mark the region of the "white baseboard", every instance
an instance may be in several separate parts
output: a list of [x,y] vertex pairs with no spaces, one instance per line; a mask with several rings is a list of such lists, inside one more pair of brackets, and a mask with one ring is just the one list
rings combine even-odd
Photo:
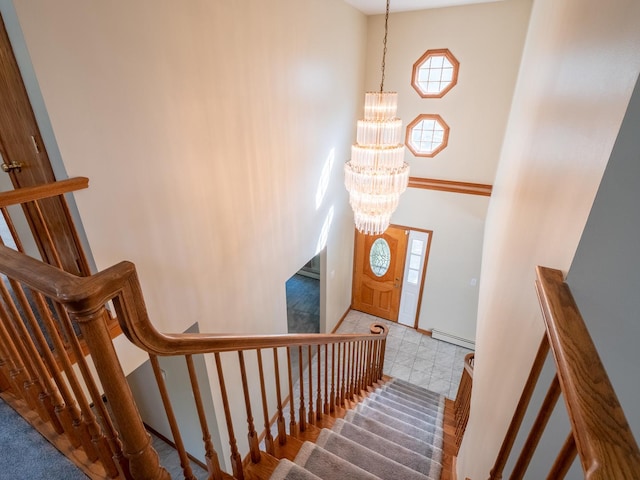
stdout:
[[471,350],[475,350],[475,342],[449,333],[440,331],[436,329],[432,329],[432,338],[454,344]]

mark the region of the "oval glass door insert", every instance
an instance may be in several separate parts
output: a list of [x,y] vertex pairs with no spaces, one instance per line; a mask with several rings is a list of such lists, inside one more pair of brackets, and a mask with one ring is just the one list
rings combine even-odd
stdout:
[[386,274],[389,268],[391,259],[391,251],[388,242],[382,238],[377,238],[371,246],[370,255],[370,265],[373,272],[377,277],[381,277]]

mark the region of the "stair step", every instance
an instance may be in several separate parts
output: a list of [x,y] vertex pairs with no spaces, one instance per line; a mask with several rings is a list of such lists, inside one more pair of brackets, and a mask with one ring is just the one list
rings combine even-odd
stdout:
[[442,411],[439,412],[431,409],[423,408],[415,409],[408,404],[403,402],[398,402],[394,400],[382,397],[371,397],[362,403],[371,406],[376,406],[385,407],[383,411],[391,409],[396,410],[396,411],[422,421],[434,423],[439,421],[442,416]]
[[438,412],[441,408],[441,401],[423,400],[413,396],[404,394],[398,391],[381,389],[376,392],[376,396],[388,398],[397,402],[406,404],[412,408],[419,409],[424,408]]
[[397,462],[365,447],[347,438],[337,434],[329,430],[323,430],[316,443],[316,445],[373,474],[382,480],[396,480],[400,478],[404,480],[430,480],[428,477]]
[[324,449],[310,442],[305,442],[298,454],[295,461],[296,464],[317,475],[319,478],[327,480],[343,479],[356,480],[378,480],[380,478]]
[[382,422],[386,423],[390,426],[422,440],[425,441],[425,435],[430,434],[443,438],[443,431],[441,427],[433,425],[427,422],[419,420],[409,415],[382,404],[374,403],[370,406],[363,403],[357,406],[355,410],[358,412]]
[[354,424],[341,420],[337,420],[332,430],[336,433],[352,440],[367,448],[383,455],[411,469],[434,478],[439,478],[441,469],[442,453],[441,449],[432,445],[425,444],[421,445],[423,453],[421,454],[400,444],[386,437],[378,435]]
[[271,480],[321,480],[320,478],[309,471],[286,459],[282,459],[277,467],[271,476]]
[[286,444],[282,446],[276,441],[274,456],[280,459],[279,464],[270,470],[273,480],[332,480],[340,478],[359,480],[439,480],[443,469],[442,463],[444,459],[443,444],[444,396],[396,379],[389,379],[377,387],[370,389],[354,402],[347,402],[346,410],[323,416],[294,437],[288,436]]

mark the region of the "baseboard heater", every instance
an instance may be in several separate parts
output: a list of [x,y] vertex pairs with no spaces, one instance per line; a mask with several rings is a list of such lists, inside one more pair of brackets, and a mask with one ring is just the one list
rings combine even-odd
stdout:
[[454,344],[468,349],[475,350],[475,342],[469,340],[449,333],[440,331],[436,329],[432,329],[432,338]]

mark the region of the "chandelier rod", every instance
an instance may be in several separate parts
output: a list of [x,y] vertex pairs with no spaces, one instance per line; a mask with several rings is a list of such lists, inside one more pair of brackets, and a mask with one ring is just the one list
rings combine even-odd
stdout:
[[385,25],[384,30],[385,30],[383,44],[383,52],[381,68],[381,74],[380,93],[384,92],[383,91],[385,75],[385,62],[387,50],[388,23],[389,12],[390,6],[390,0],[386,1]]

